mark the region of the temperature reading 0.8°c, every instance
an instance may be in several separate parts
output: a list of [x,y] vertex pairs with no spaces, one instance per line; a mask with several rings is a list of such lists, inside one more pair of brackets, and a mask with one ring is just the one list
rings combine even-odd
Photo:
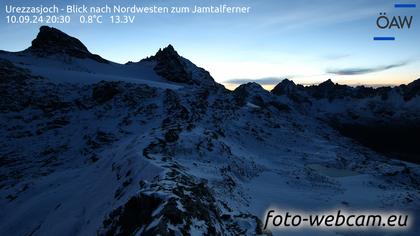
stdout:
[[79,18],[80,23],[85,24],[101,24],[103,23],[102,16],[100,15],[81,15]]

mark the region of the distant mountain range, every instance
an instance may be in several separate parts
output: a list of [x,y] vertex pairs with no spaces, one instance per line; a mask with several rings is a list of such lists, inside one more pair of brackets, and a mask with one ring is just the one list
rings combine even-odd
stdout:
[[[286,78],[271,91],[264,90],[258,83],[243,84],[231,92],[213,80],[210,73],[179,55],[172,45],[159,50],[155,55],[136,62],[118,64],[91,53],[82,42],[54,28],[43,26],[29,48],[19,52],[0,51],[0,235],[276,235],[282,232],[263,231],[260,226],[266,209],[273,206],[304,211],[340,209],[369,209],[407,211],[416,215],[412,228],[403,235],[418,235],[420,231],[418,218],[420,210],[420,79],[402,86],[374,88],[341,86],[329,80],[314,86],[297,85]],[[332,231],[325,231],[322,235],[338,235]],[[307,229],[303,235],[318,233]],[[344,235],[359,235],[356,231]]]

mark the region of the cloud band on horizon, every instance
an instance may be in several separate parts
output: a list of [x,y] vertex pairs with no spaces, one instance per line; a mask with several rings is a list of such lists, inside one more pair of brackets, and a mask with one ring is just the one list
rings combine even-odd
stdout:
[[330,69],[326,71],[326,73],[338,75],[359,75],[377,72],[383,71],[387,70],[404,66],[409,64],[409,62],[404,62],[400,63],[394,64],[389,65],[376,67],[368,68],[354,68],[334,69]]

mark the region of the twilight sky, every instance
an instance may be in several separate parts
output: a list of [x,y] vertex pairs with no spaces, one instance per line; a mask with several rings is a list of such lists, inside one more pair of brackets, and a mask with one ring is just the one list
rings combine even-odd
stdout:
[[[307,84],[318,83],[330,78],[335,82],[349,84],[365,84],[370,85],[407,83],[420,77],[420,33],[419,8],[401,9],[394,8],[394,3],[415,3],[419,6],[420,0],[287,0],[134,0],[106,1],[100,0],[22,1],[2,0],[0,50],[17,51],[27,48],[38,31],[39,25],[34,24],[22,25],[5,23],[5,5],[12,3],[18,6],[34,6],[53,2],[60,6],[71,4],[101,5],[118,3],[122,5],[135,3],[142,6],[157,5],[167,6],[178,5],[192,6],[197,5],[205,6],[223,4],[246,6],[252,6],[250,14],[234,15],[158,15],[137,15],[135,24],[117,25],[108,24],[82,25],[75,22],[79,19],[75,17],[70,25],[50,25],[78,38],[88,47],[91,52],[99,54],[105,58],[120,63],[139,60],[155,53],[159,48],[172,44],[181,55],[209,71],[216,80],[230,87],[249,81],[261,82],[267,89],[287,77],[298,83]],[[376,26],[376,20],[380,12],[386,12],[388,16],[413,16],[412,29],[395,29],[379,30]],[[374,41],[373,36],[396,36],[396,41]]]

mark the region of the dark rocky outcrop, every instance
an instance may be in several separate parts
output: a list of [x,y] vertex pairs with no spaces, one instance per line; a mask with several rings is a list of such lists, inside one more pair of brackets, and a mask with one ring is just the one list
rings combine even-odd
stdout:
[[[179,55],[172,45],[168,45],[168,46],[164,48],[159,50],[155,55],[142,60],[139,62],[155,62],[156,64],[153,70],[160,76],[169,81],[177,83],[181,83],[191,85],[196,85],[210,89],[215,90],[225,90],[224,86],[215,82],[210,73],[202,68],[198,67],[188,60]],[[132,62],[127,62],[128,65],[137,64]]]
[[307,103],[307,104],[311,104],[311,102],[307,97],[304,90],[305,90],[304,86],[300,85],[296,85],[293,81],[286,79],[284,79],[284,80],[275,86],[271,91],[271,93],[275,95],[280,96],[284,95],[288,97],[293,101],[300,104]]
[[343,98],[347,96],[351,96],[353,88],[349,87],[350,86],[336,84],[330,80],[330,79],[316,86],[310,86],[305,88],[306,91],[313,97],[317,99],[321,99],[325,98],[329,100],[331,100],[339,98]]
[[157,74],[170,81],[180,83],[185,83],[192,84],[193,82],[191,73],[186,70],[186,66],[182,60],[181,56],[176,52],[172,45],[168,45],[165,49],[159,49],[155,56],[150,57],[143,60],[144,61],[154,61],[158,62],[154,69]]
[[260,94],[264,94],[268,92],[263,89],[258,83],[252,82],[249,83],[241,85],[234,90],[233,93],[234,98],[237,105],[241,106],[245,105],[247,101],[249,101],[255,104],[255,105],[262,106],[264,102],[263,101]]
[[7,60],[3,59],[0,59],[0,83],[5,83],[13,81],[14,82],[22,82],[28,79],[32,79],[39,78],[41,77],[36,77],[30,74],[30,71],[27,70],[16,66],[11,62]]
[[286,79],[284,79],[271,90],[272,93],[276,95],[290,95],[296,93],[297,87],[297,86],[293,81]]
[[121,88],[119,86],[118,82],[108,82],[102,81],[101,83],[95,84],[92,90],[92,96],[95,101],[100,104],[108,101],[112,99],[113,97],[121,92]]
[[401,86],[403,87],[404,94],[404,98],[405,100],[409,100],[416,96],[419,96],[420,94],[420,79],[418,79],[405,86]]
[[330,101],[337,99],[344,99],[349,98],[356,99],[360,99],[377,96],[384,100],[388,99],[390,90],[396,89],[398,93],[402,94],[407,101],[420,94],[419,85],[416,85],[416,81],[408,85],[403,85],[396,88],[384,87],[375,88],[362,86],[353,87],[346,85],[342,85],[335,83],[330,79],[318,85],[313,85],[305,87],[301,85],[297,85],[292,81],[286,79],[275,86],[271,93],[280,96],[284,95],[288,97],[293,101],[299,103],[305,103],[311,104],[311,98],[320,99],[327,99]]
[[389,157],[415,163],[420,163],[419,149],[420,141],[419,137],[420,131],[420,125],[415,122],[399,121],[395,121],[391,122],[377,122],[357,124],[353,123],[333,124],[333,127],[340,131],[341,134],[351,138],[363,145]]
[[143,226],[150,224],[153,219],[152,215],[153,213],[163,201],[162,199],[155,197],[141,194],[138,196],[134,196],[127,201],[124,206],[115,209],[103,223],[104,228],[108,228],[108,231],[103,232],[97,234],[104,235],[132,235],[136,232]]
[[46,26],[41,26],[38,34],[36,38],[32,41],[32,45],[26,50],[38,56],[47,56],[59,54],[65,54],[69,56],[82,59],[87,58],[94,60],[101,63],[110,63],[98,55],[90,53],[86,47],[81,41],[76,38],[70,36],[55,28]]

